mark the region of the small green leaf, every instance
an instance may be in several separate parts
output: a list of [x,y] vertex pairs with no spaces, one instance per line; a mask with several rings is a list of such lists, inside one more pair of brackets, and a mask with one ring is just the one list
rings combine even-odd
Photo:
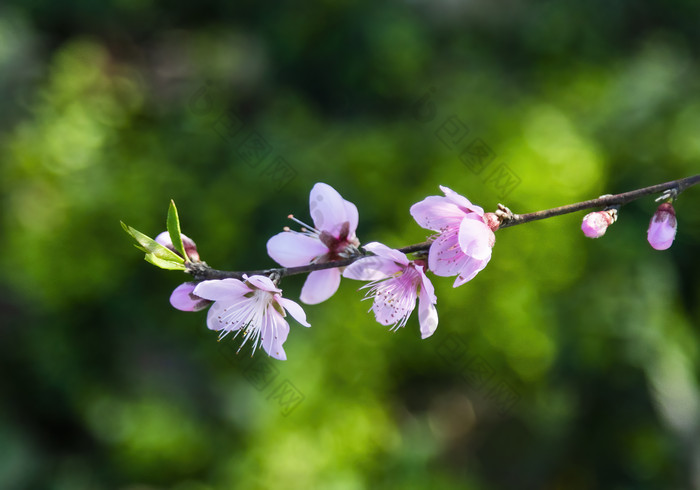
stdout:
[[167,218],[167,229],[174,247],[177,252],[179,252],[182,257],[184,257],[185,261],[189,262],[184,246],[181,235],[181,229],[177,209],[173,200],[170,201],[170,203]]
[[126,232],[134,238],[141,246],[137,248],[156,258],[167,262],[171,262],[179,264],[184,264],[184,259],[176,253],[161,245],[154,240],[142,233],[132,227],[128,226],[122,222],[122,226]]
[[176,262],[159,258],[154,255],[149,253],[144,256],[145,260],[150,263],[162,269],[173,270],[186,270],[186,267],[181,263]]

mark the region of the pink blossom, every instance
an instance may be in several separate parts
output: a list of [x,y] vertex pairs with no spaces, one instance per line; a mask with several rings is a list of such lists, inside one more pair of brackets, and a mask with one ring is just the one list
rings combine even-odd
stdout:
[[[304,226],[301,233],[287,230],[270,238],[267,244],[267,251],[271,258],[284,267],[293,267],[327,262],[348,257],[356,253],[359,242],[355,234],[358,223],[358,211],[354,204],[343,199],[337,191],[327,184],[317,182],[310,193],[310,211],[314,224],[313,228],[289,216]],[[300,298],[304,303],[311,304],[321,303],[331,297],[339,287],[341,272],[339,267],[311,272],[308,276],[301,292]]]
[[588,214],[583,218],[581,228],[585,236],[591,238],[597,238],[601,237],[605,234],[608,227],[610,225],[616,221],[617,211],[613,209],[593,212]]
[[446,196],[430,196],[411,207],[410,212],[419,225],[424,228],[440,232],[429,249],[428,266],[438,276],[457,276],[452,287],[457,287],[474,278],[489,262],[495,241],[495,235],[492,228],[497,229],[498,221],[493,219],[490,213],[484,213],[482,208],[473,204],[469,200],[446,187],[439,186]]
[[418,261],[409,261],[405,254],[376,242],[372,242],[363,247],[376,255],[361,259],[348,266],[343,273],[344,278],[371,281],[362,288],[369,288],[366,298],[375,297],[371,310],[374,310],[376,320],[383,325],[392,325],[392,331],[405,326],[418,300],[420,329],[422,339],[433,335],[438,323],[438,318],[435,306],[436,298],[432,284],[425,274],[423,265]]
[[[196,246],[195,242],[184,234],[180,234],[185,248],[185,251],[189,259],[193,261],[199,261],[200,259]],[[175,249],[171,240],[169,233],[166,230],[158,235],[155,239],[156,242],[163,246],[180,255]]]
[[178,286],[173,292],[170,297],[170,303],[175,308],[182,311],[198,311],[208,307],[212,302],[197,296],[193,292],[198,283],[194,282],[185,282]]
[[648,230],[648,242],[655,250],[666,250],[671,246],[675,237],[677,229],[677,222],[674,207],[669,203],[663,203],[657,209],[650,222]]
[[236,336],[242,332],[244,337],[239,350],[251,339],[253,354],[259,345],[272,357],[281,360],[286,360],[286,354],[283,347],[289,332],[289,325],[285,319],[287,310],[301,325],[308,327],[305,312],[296,302],[282,297],[281,292],[267,276],[255,275],[249,277],[244,275],[244,281],[236,279],[210,280],[199,283],[194,290],[195,295],[215,302],[208,311],[207,324],[210,330],[221,331],[220,339],[232,331],[237,331]]

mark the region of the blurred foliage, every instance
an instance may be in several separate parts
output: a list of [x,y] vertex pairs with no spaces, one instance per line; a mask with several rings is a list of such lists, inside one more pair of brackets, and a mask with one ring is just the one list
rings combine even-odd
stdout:
[[[676,204],[679,232],[672,249],[657,253],[646,244],[646,227],[656,204],[649,198],[627,205],[603,239],[585,240],[576,214],[499,231],[491,264],[468,285],[452,290],[450,279],[435,278],[440,324],[434,337],[421,342],[415,315],[401,332],[390,334],[368,314],[357,284],[346,280],[331,301],[306,309],[312,329],[292,325],[285,363],[235,353],[235,344],[205,329],[205,313],[184,314],[169,307],[168,294],[185,277],[147,265],[118,225],[121,219],[153,237],[164,229],[169,199],[177,201],[184,232],[197,241],[201,257],[214,267],[239,270],[272,266],[264,245],[291,213],[307,216],[309,191],[315,182],[328,182],[360,208],[359,239],[403,246],[426,238],[407,212],[411,204],[447,185],[492,211],[501,200],[516,212],[533,211],[699,173],[700,150],[699,7],[696,2],[448,1],[279,3],[273,7],[253,2],[5,1],[0,12],[0,213],[2,320],[0,324],[0,489],[109,489],[320,488],[329,489],[458,488],[675,489],[700,487],[700,418],[698,330],[700,323],[700,191],[691,188]],[[460,159],[464,147],[477,138],[491,148],[496,158],[479,174]],[[453,115],[470,129],[466,137],[450,149],[438,138]],[[519,182],[505,197],[490,172],[503,162]],[[263,138],[270,153],[260,162],[241,154],[250,135]],[[297,297],[303,278],[293,276],[282,283],[288,297]],[[287,389],[298,397],[290,406]]]

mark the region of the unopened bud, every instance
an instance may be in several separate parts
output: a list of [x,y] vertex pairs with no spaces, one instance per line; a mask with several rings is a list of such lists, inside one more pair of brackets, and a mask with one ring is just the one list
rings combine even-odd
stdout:
[[483,215],[483,219],[485,223],[493,232],[497,231],[501,223],[499,217],[494,213],[487,212]]
[[212,302],[197,296],[193,292],[198,283],[194,282],[185,282],[178,286],[171,295],[170,300],[171,305],[175,308],[182,311],[199,311],[209,306]]
[[[186,253],[189,259],[193,261],[201,261],[194,241],[182,233],[181,236]],[[155,239],[156,242],[163,246],[180,255],[175,249],[172,243],[169,233],[166,231],[159,234]]]
[[617,218],[617,209],[608,209],[606,210],[593,212],[588,214],[583,218],[581,228],[585,236],[591,238],[598,238],[604,235],[609,225],[615,222]]
[[677,229],[677,222],[674,207],[669,203],[663,203],[657,209],[650,222],[647,237],[649,243],[655,250],[665,250],[669,248],[673,242]]

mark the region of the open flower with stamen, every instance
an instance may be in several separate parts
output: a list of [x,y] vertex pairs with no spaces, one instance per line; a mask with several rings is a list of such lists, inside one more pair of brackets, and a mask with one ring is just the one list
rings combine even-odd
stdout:
[[429,269],[440,277],[458,276],[452,287],[457,287],[474,278],[489,262],[495,241],[494,230],[498,229],[499,221],[493,213],[484,213],[482,208],[473,204],[466,198],[446,187],[439,186],[446,196],[430,196],[412,206],[410,210],[412,216],[421,227],[439,232],[430,247],[428,261]]
[[423,261],[410,261],[403,253],[376,242],[372,242],[363,247],[374,255],[357,261],[347,267],[343,273],[343,277],[359,280],[372,281],[361,288],[369,288],[365,299],[374,298],[372,309],[378,322],[387,326],[391,325],[393,331],[405,326],[418,301],[421,338],[427,338],[434,333],[438,323],[436,305],[436,298],[432,284],[425,274]]
[[[267,243],[267,251],[271,258],[284,267],[292,267],[329,262],[353,256],[358,253],[357,248],[360,243],[355,234],[358,223],[358,210],[354,204],[343,199],[337,191],[327,184],[317,182],[310,193],[310,209],[314,226],[307,225],[290,215],[289,218],[302,225],[302,232],[292,231],[288,229],[270,238]],[[324,270],[312,271],[308,276],[300,294],[301,301],[308,304],[319,304],[331,297],[339,287],[341,271],[338,267]]]
[[194,290],[195,295],[214,302],[208,313],[207,324],[209,329],[221,332],[220,339],[235,330],[237,336],[242,333],[243,339],[238,351],[250,340],[253,352],[260,346],[272,357],[281,360],[286,360],[286,354],[283,347],[289,332],[289,325],[285,319],[287,311],[301,325],[308,327],[305,312],[296,302],[282,297],[282,293],[268,277],[259,275],[245,276],[243,281],[236,279],[210,280],[199,283]]

